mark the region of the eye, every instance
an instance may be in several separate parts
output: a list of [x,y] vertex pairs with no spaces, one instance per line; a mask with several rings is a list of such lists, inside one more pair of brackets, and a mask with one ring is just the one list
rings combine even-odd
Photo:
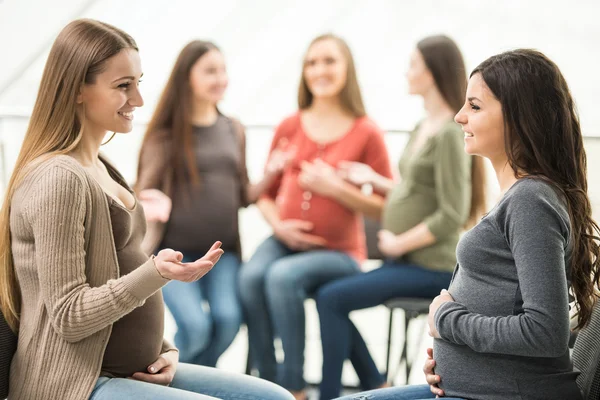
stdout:
[[469,103],[472,110],[473,109],[475,111],[481,110],[480,109],[480,107],[471,102]]
[[123,89],[128,89],[130,87],[131,83],[132,82],[126,82],[121,84],[120,85],[119,83],[118,88]]

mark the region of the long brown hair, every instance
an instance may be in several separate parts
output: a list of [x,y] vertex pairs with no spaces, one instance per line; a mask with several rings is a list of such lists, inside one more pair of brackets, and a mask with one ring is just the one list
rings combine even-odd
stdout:
[[347,65],[347,73],[345,85],[339,95],[342,106],[355,117],[358,118],[366,115],[365,109],[357,76],[354,60],[350,49],[347,43],[341,38],[332,34],[325,34],[319,36],[312,41],[309,46],[304,58],[302,73],[299,85],[298,96],[298,106],[301,111],[310,107],[313,101],[313,95],[309,89],[305,79],[304,66],[309,49],[315,44],[321,41],[328,40],[335,42],[343,54]]
[[83,133],[84,118],[82,109],[77,106],[76,101],[82,85],[94,83],[97,75],[102,72],[108,59],[116,55],[123,49],[138,49],[134,39],[124,32],[106,23],[88,19],[80,19],[70,23],[60,32],[50,51],[42,77],[36,100],[22,146],[9,182],[0,213],[0,308],[8,324],[15,332],[18,330],[21,298],[18,281],[15,273],[10,238],[10,214],[11,200],[16,189],[33,166],[46,159],[56,155],[70,153],[79,143]]
[[505,149],[509,164],[518,178],[527,175],[536,176],[550,182],[564,195],[570,217],[572,250],[569,271],[578,317],[577,329],[584,327],[589,321],[597,296],[596,290],[600,282],[600,264],[599,227],[593,219],[590,201],[587,192],[587,163],[578,114],[568,86],[557,65],[540,52],[527,49],[519,49],[490,57],[478,66],[471,75],[480,74],[488,87],[501,104],[504,118]]
[[206,41],[196,40],[189,43],[183,48],[178,57],[152,117],[147,127],[141,148],[138,166],[138,179],[142,169],[142,153],[147,142],[152,140],[159,136],[167,136],[171,141],[170,165],[172,165],[172,180],[177,181],[199,183],[199,174],[197,170],[193,143],[192,128],[192,102],[193,94],[190,82],[190,72],[195,63],[210,50],[216,50],[220,51],[216,45]]
[[[462,107],[467,86],[467,72],[462,54],[456,43],[450,38],[444,35],[436,35],[422,39],[417,43],[417,47],[434,79],[437,88],[446,102],[456,114]],[[486,211],[486,177],[483,157],[477,156],[472,156],[471,175],[471,183],[472,187],[470,212],[465,227],[472,227]]]

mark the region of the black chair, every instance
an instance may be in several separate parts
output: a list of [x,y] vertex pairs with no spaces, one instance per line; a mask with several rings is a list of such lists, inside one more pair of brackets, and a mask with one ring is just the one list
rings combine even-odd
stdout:
[[[392,333],[394,318],[394,311],[398,309],[403,310],[405,319],[404,326],[404,343],[399,363],[400,365],[404,362],[407,383],[412,364],[408,357],[407,347],[408,337],[408,329],[411,321],[416,318],[429,312],[429,306],[433,299],[425,298],[394,298],[384,303],[390,311],[387,343],[386,360],[386,369],[384,373],[387,380],[391,383],[394,377],[389,375],[391,356]],[[384,258],[377,246],[378,242],[377,233],[380,229],[380,222],[365,217],[365,229],[369,259],[380,260]]]
[[4,399],[8,396],[9,382],[9,373],[12,359],[17,347],[17,337],[9,327],[5,320],[1,312],[0,314],[0,399]]
[[[388,382],[392,384],[395,374],[390,374],[391,343],[394,314],[395,309],[403,309],[404,317],[404,340],[398,366],[404,363],[405,379],[407,385],[412,366],[412,361],[408,357],[408,351],[407,347],[410,322],[422,315],[427,315],[429,312],[429,306],[433,299],[423,298],[395,298],[385,302],[385,306],[389,308],[389,321],[387,349],[386,368],[385,377]],[[421,348],[422,334],[418,340],[416,348]]]
[[600,302],[596,302],[589,325],[584,329],[580,331],[576,338],[573,353],[573,366],[581,372],[577,379],[577,383],[583,395],[584,400],[596,400],[600,399]]

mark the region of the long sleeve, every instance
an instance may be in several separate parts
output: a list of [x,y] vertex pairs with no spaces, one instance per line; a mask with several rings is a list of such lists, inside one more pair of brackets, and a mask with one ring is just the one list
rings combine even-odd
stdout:
[[[470,312],[465,306],[457,302],[443,303],[435,314],[435,323],[442,339],[460,345],[465,345],[478,352],[494,353],[523,356],[556,357],[563,355],[567,349],[569,337],[569,312],[565,253],[568,248],[569,228],[568,217],[565,210],[559,210],[557,196],[547,184],[539,183],[527,190],[520,191],[516,189],[505,211],[494,222],[499,233],[503,234],[514,260],[518,281],[518,292],[522,299],[522,305],[515,315],[499,316],[488,316]],[[485,246],[485,243],[470,243],[470,246]]]
[[108,326],[144,303],[146,299],[169,281],[161,277],[151,259],[131,273],[97,287],[90,287],[86,278],[85,224],[94,223],[86,218],[86,195],[83,182],[72,172],[62,167],[53,167],[45,172],[31,192],[24,209],[26,217],[30,224],[35,242],[36,263],[41,294],[54,330],[68,342],[77,342]]
[[455,234],[466,222],[470,208],[471,186],[471,159],[464,151],[464,140],[462,134],[455,129],[447,129],[439,134],[436,145],[434,170],[435,188],[438,207],[434,213],[426,217],[424,221],[430,231],[438,240],[451,234]]
[[140,158],[138,168],[138,173],[137,180],[134,186],[136,192],[146,189],[158,189],[164,192],[169,190],[166,187],[166,174],[169,168],[170,152],[170,141],[166,139],[165,134],[157,133],[145,141],[140,151]]

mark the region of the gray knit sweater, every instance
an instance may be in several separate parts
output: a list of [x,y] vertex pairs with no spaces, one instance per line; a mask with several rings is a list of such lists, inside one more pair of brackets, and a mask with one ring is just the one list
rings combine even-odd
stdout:
[[570,239],[570,220],[564,201],[550,184],[538,179],[526,178],[518,181],[512,186],[494,209],[474,228],[465,234],[457,248],[458,263],[449,291],[456,301],[442,304],[435,315],[435,322],[441,338],[434,342],[434,356],[437,364],[436,371],[441,377],[441,385],[447,396],[481,400],[512,399],[579,400],[581,396],[575,382],[577,374],[573,369],[568,350],[569,330],[569,315],[567,269],[572,247]]

